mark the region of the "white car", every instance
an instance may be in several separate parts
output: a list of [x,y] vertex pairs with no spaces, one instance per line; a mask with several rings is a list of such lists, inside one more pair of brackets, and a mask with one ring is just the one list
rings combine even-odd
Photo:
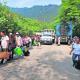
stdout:
[[51,35],[49,34],[43,34],[40,39],[41,43],[48,44],[52,44],[53,43],[53,39]]

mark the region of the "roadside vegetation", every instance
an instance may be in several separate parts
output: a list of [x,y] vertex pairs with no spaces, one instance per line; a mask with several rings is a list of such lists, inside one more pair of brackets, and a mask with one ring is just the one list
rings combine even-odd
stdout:
[[80,34],[80,0],[62,0],[62,3],[60,7],[61,7],[59,11],[59,13],[57,17],[56,16],[55,21],[51,22],[47,23],[49,22],[41,22],[41,21],[28,18],[26,18],[22,16],[11,12],[7,6],[0,4],[0,30],[4,30],[8,33],[9,32],[15,32],[17,31],[23,34],[30,34],[28,35],[33,34],[37,31],[40,31],[46,28],[52,29],[56,29],[55,28],[57,24],[62,22],[65,21],[67,22],[72,21],[73,25],[73,34],[79,36]]

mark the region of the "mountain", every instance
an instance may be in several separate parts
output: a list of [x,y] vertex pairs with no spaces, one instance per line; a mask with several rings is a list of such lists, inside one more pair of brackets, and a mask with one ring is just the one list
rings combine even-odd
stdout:
[[54,18],[58,15],[59,7],[61,6],[55,5],[50,5],[46,6],[35,6],[30,8],[24,7],[26,8],[10,8],[11,11],[15,13],[17,13],[25,17],[27,17],[40,20],[43,21],[50,21],[54,20]]

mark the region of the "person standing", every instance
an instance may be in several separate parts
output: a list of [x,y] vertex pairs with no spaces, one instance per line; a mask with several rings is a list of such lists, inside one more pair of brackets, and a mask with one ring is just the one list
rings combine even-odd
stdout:
[[31,37],[32,41],[32,46],[34,46],[34,42],[35,42],[34,36]]
[[58,43],[58,46],[60,46],[61,38],[61,31],[60,33],[61,24],[58,24],[56,27],[56,31],[55,35],[56,33],[55,38],[55,43]]
[[17,32],[15,36],[16,46],[19,47],[23,46],[22,39],[19,33]]
[[28,39],[29,46],[30,50],[32,46],[32,41],[31,37],[28,36],[27,40]]
[[72,46],[72,50],[71,50],[70,54],[72,54],[73,65],[74,67],[77,63],[79,59],[80,61],[80,39],[77,37],[75,40],[75,41]]
[[24,46],[23,50],[24,56],[29,56],[30,53],[29,50],[28,40],[26,36],[24,36],[22,40],[23,40],[23,48]]
[[37,41],[36,39],[37,43],[37,47],[41,48],[40,39],[40,35],[37,35]]
[[[2,52],[7,52],[8,50],[9,37],[5,34],[5,31],[1,31],[0,33],[1,37],[1,44]],[[7,60],[3,59],[2,58],[1,63],[3,63]]]
[[13,59],[14,51],[15,47],[16,49],[16,44],[14,36],[12,33],[9,33],[9,40],[8,51],[9,51],[11,55],[10,54],[10,59]]

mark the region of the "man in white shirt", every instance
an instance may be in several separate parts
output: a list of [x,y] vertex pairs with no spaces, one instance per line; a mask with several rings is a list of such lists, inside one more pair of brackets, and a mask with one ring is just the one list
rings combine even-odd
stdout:
[[[5,32],[3,31],[0,33],[1,37],[1,47],[3,52],[6,51],[7,53],[8,47],[9,38],[6,34],[5,36]],[[5,59],[3,59],[2,58],[1,63],[3,63],[7,60]]]
[[2,36],[1,41],[1,46],[3,50],[7,50],[8,48],[8,44],[9,38],[6,34],[5,36],[5,32],[3,30],[1,33],[1,38]]
[[17,47],[21,47],[23,44],[22,39],[18,32],[17,32],[15,37],[16,41],[16,45]]

